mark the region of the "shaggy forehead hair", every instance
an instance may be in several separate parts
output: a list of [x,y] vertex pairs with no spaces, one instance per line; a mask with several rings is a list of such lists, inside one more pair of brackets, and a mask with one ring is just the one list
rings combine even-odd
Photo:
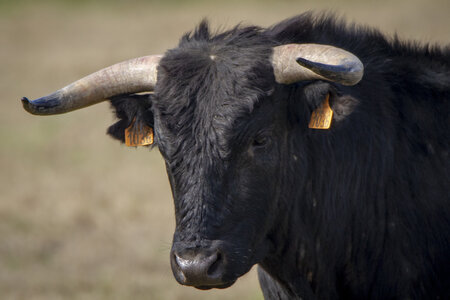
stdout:
[[171,132],[178,136],[193,133],[204,137],[212,135],[211,130],[215,132],[227,129],[237,118],[250,114],[258,100],[268,94],[274,81],[273,72],[269,59],[272,52],[272,43],[261,28],[255,27],[237,27],[227,32],[216,34],[211,34],[207,22],[203,21],[193,33],[189,33],[182,37],[178,47],[167,52],[160,63],[158,71],[158,81],[155,91],[156,96],[154,109],[158,111],[164,126]]

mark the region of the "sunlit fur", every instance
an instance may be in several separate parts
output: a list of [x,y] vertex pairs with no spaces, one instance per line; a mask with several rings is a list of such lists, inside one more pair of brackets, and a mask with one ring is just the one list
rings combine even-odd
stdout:
[[[261,287],[267,299],[445,299],[450,297],[450,242],[449,155],[450,50],[389,39],[373,29],[347,25],[329,16],[315,16],[308,13],[285,21],[271,28],[237,27],[225,33],[211,34],[206,23],[202,23],[196,31],[183,37],[178,48],[167,51],[158,68],[158,82],[154,96],[120,96],[112,102],[121,121],[109,129],[109,133],[122,141],[121,132],[135,118],[155,127],[156,143],[165,159],[175,203],[177,225],[174,240],[201,246],[213,240],[223,241],[229,261],[224,279],[231,281],[249,270],[253,264],[259,263]],[[301,82],[289,85],[276,85],[270,63],[272,46],[287,43],[319,43],[340,47],[358,56],[365,66],[364,79],[355,86],[349,87],[318,81]],[[327,93],[331,94],[330,103],[336,113],[330,130],[307,129],[311,112],[322,102]],[[140,104],[133,97],[146,99]]]

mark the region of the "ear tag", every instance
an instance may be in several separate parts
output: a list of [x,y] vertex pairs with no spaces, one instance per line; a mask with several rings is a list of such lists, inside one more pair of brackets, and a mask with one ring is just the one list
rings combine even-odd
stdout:
[[135,120],[135,118],[129,127],[125,129],[125,144],[128,146],[142,146],[149,145],[153,144],[153,128],[149,126],[145,125],[139,125],[141,126],[136,125]]
[[329,95],[328,93],[324,102],[318,107],[312,113],[309,125],[309,128],[316,129],[329,129],[330,127],[333,115],[333,112],[329,104]]

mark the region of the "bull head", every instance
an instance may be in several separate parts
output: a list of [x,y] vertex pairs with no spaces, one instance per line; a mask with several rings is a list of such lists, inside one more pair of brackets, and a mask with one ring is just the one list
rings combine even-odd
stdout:
[[[126,95],[112,101],[120,118],[120,107],[123,103],[123,99],[133,99],[134,110],[139,110],[136,106],[141,99],[147,98],[128,94],[157,90],[164,91],[159,85],[165,85],[164,81],[170,74],[163,66],[164,57],[158,56],[147,56],[117,64],[99,71],[77,81],[47,96],[31,101],[26,98],[22,99],[24,108],[32,114],[43,115],[61,114],[92,105],[119,95]],[[223,288],[230,285],[262,257],[248,253],[244,255],[254,255],[253,260],[245,266],[241,266],[233,256],[243,249],[250,251],[247,245],[236,248],[217,238],[217,234],[208,236],[204,240],[183,234],[177,234],[174,240],[171,256],[172,269],[176,278],[180,283],[206,289],[213,287]],[[280,84],[290,84],[302,81],[323,80],[344,85],[356,85],[363,77],[363,66],[360,60],[352,54],[342,49],[331,46],[314,44],[289,44],[272,48],[271,62],[267,61],[268,66],[264,65],[264,70],[269,69],[271,64],[274,74],[267,78]],[[214,197],[214,186],[205,192],[197,181],[191,180],[196,187],[186,187],[176,181],[180,176],[184,176],[176,166],[186,164],[183,170],[194,169],[192,160],[173,163],[167,158],[169,155],[158,145],[166,160],[174,197],[188,197],[179,194],[188,194],[191,198]],[[177,132],[172,128],[166,127],[167,134],[160,132],[161,144],[164,142],[163,138],[169,136],[176,140]],[[184,210],[177,218],[177,225],[194,214],[186,211],[176,205],[176,210]],[[254,152],[260,151],[266,143],[264,137],[254,140]],[[218,169],[208,165],[201,175],[207,176],[208,170],[213,170],[209,176],[220,176],[221,172],[214,173]],[[202,137],[196,136],[188,140],[191,143],[202,141]],[[263,198],[268,196],[258,191],[253,198]],[[248,181],[260,186],[265,184],[251,178]],[[202,218],[210,212],[206,211],[196,218],[203,222]],[[220,220],[216,220],[213,227],[221,228]],[[198,65],[194,62],[188,71],[192,72]],[[262,115],[268,115],[272,111],[267,108]],[[188,148],[187,152],[194,156],[196,152]],[[230,271],[232,263],[239,266]],[[155,120],[156,131],[161,130]],[[124,127],[115,126],[113,132]],[[173,60],[183,63],[183,59],[178,58]],[[143,105],[148,113],[148,103]],[[164,113],[160,109],[158,119]],[[220,122],[220,114],[214,121]],[[127,124],[133,117],[127,116]],[[220,197],[226,198],[222,190]],[[243,197],[252,194],[247,191]],[[199,153],[204,150],[197,146]],[[147,117],[153,121],[153,115]],[[157,76],[157,70],[162,72]],[[171,70],[175,75],[177,70]],[[220,86],[220,80],[215,83]],[[177,147],[184,148],[184,144]],[[258,171],[259,166],[253,168]],[[259,226],[253,224],[254,229]],[[207,60],[211,56],[205,56]],[[187,202],[183,199],[179,202]],[[244,241],[247,237],[241,237]],[[179,140],[174,141],[179,144]]]

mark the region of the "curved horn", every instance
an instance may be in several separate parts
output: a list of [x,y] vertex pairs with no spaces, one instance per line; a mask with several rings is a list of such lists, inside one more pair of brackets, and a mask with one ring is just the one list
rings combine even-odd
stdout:
[[155,86],[157,78],[157,68],[161,55],[153,55],[133,59],[116,64],[93,73],[47,96],[31,101],[24,97],[22,101],[25,110],[36,115],[49,115],[65,113],[101,102],[114,95],[152,91]]
[[274,47],[272,59],[272,64],[276,81],[283,84],[288,84],[304,80],[321,79],[339,83],[345,85],[356,85],[361,79],[364,72],[364,68],[362,63],[355,55],[340,48],[327,45],[311,44],[288,44],[280,46]]

